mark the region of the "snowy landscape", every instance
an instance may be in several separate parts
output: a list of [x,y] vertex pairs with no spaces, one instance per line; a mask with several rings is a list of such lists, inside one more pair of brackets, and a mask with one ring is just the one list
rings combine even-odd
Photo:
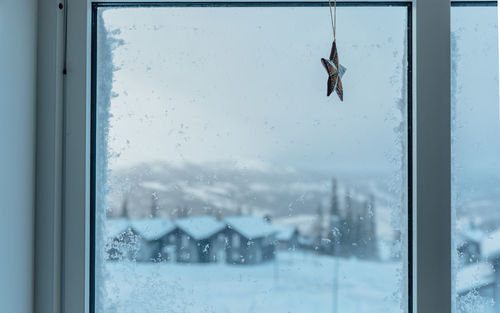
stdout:
[[104,304],[105,312],[135,313],[139,312],[160,313],[172,312],[201,313],[241,313],[262,312],[285,313],[330,313],[334,312],[357,313],[389,313],[404,312],[400,307],[400,298],[398,294],[401,287],[399,263],[383,263],[329,257],[306,253],[280,252],[274,262],[261,265],[244,267],[221,264],[199,265],[181,265],[173,263],[155,263],[143,264],[130,262],[105,264],[110,274],[104,283],[107,300]]
[[[129,228],[137,238],[131,246],[137,250],[133,257],[106,261],[104,265],[105,278],[102,283],[106,301],[101,304],[106,312],[176,312],[260,312],[271,307],[273,312],[367,312],[404,312],[405,303],[403,266],[400,252],[401,240],[394,231],[398,214],[390,209],[397,199],[392,199],[389,187],[374,178],[364,180],[356,177],[340,180],[328,180],[328,176],[289,169],[247,168],[212,166],[203,167],[191,165],[172,167],[165,163],[156,163],[116,172],[114,179],[127,183],[115,184],[109,195],[108,225],[114,221],[125,222],[115,230],[115,235]],[[457,215],[456,237],[458,270],[456,274],[457,310],[462,313],[496,313],[494,298],[498,265],[495,261],[500,252],[500,236],[497,204],[500,194],[496,184],[490,183],[475,191],[461,194]],[[254,224],[252,231],[259,233],[261,225],[267,223],[276,249],[273,259],[243,266],[226,256],[231,237],[227,236],[222,259],[212,252],[214,259],[204,263],[191,259],[179,262],[176,258],[175,242],[162,252],[150,252],[146,257],[136,244],[144,239],[153,241],[165,234],[172,234],[177,224],[188,230],[189,221],[203,216],[210,217],[214,222],[193,225],[207,238],[211,237],[210,228],[214,228],[214,233],[223,232],[224,221],[234,219],[249,223],[260,220],[260,224]],[[344,212],[348,202],[369,198],[373,196],[373,218],[376,228],[375,234],[376,252],[368,258],[352,251],[350,255],[328,250],[332,201],[336,197],[340,213]],[[293,244],[279,248],[293,237],[289,236],[279,238],[282,229],[289,233],[298,232]],[[337,196],[332,199],[332,182],[337,182]],[[496,177],[492,176],[481,181],[496,182]],[[348,238],[339,237],[336,246]],[[351,200],[345,199],[348,191]],[[263,223],[265,217],[270,219]]]
[[[249,312],[354,312],[404,312],[406,301],[403,296],[404,284],[400,233],[396,231],[400,222],[397,201],[391,196],[390,187],[375,176],[371,178],[351,177],[333,178],[326,174],[267,166],[261,162],[258,166],[240,168],[226,164],[172,166],[166,163],[155,162],[113,172],[105,226],[108,250],[102,268],[104,275],[97,283],[101,287],[103,312],[226,312],[230,313]],[[235,232],[242,236],[238,241],[245,248],[238,251],[236,259],[232,258]],[[271,242],[273,252],[268,259],[263,258],[265,248],[262,242]]]

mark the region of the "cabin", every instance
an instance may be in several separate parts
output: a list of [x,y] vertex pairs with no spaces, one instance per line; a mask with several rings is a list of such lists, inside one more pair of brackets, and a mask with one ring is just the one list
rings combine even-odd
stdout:
[[284,251],[295,251],[298,247],[299,243],[298,242],[298,235],[299,235],[297,227],[293,225],[275,225],[274,227],[277,232],[276,236],[277,244],[277,249]]
[[211,216],[194,216],[178,219],[175,223],[177,227],[176,234],[176,258],[177,262],[188,263],[199,263],[220,262],[225,260],[225,247],[226,241],[224,232],[225,230],[225,224]]
[[137,252],[137,248],[136,244],[137,238],[131,228],[130,221],[124,218],[111,218],[113,219],[106,219],[104,232],[106,240],[105,245],[106,255],[106,259],[112,261],[124,260],[125,259],[130,260],[135,259]]
[[316,236],[308,235],[300,235],[297,240],[298,244],[298,246],[301,250],[308,251],[318,251],[320,247],[320,241]]
[[466,229],[459,232],[456,237],[456,245],[458,253],[458,260],[461,265],[465,265],[469,264],[476,263],[480,260],[481,256],[481,241],[484,236],[483,232],[477,229]]
[[495,273],[493,267],[488,262],[478,262],[480,263],[469,264],[457,271],[456,278],[456,284],[455,286],[458,297],[458,306],[462,302],[470,302],[470,294],[474,297],[479,297],[485,299],[485,303],[494,298],[495,296]]
[[169,256],[168,251],[165,247],[169,245],[175,245],[175,232],[176,228],[173,222],[166,218],[152,218],[146,219],[135,220],[131,222],[131,227],[132,231],[137,237],[137,248],[136,261],[140,262],[161,261],[170,259],[173,256]]
[[[483,298],[487,301],[493,300],[493,312],[500,312],[500,229],[488,234],[474,232],[474,237],[469,235],[467,240],[470,244],[475,243],[481,236],[479,247],[473,249],[474,253],[470,254],[479,261],[466,265],[457,272],[456,290],[459,296],[458,301],[470,301],[467,296],[472,293],[473,296]],[[459,250],[462,244],[459,240],[458,244]],[[476,253],[481,255],[476,257]],[[458,239],[463,241],[463,238]]]
[[161,259],[164,261],[174,262],[177,261],[177,245],[178,229],[176,224],[172,221],[172,229],[164,233],[161,238]]
[[277,230],[268,222],[262,218],[254,216],[236,216],[224,218],[227,225],[226,230],[227,243],[226,252],[226,262],[230,264],[257,264],[274,259],[275,255],[276,236]]

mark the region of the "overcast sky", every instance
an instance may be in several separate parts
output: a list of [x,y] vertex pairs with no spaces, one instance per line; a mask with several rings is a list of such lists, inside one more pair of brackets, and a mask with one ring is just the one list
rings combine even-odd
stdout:
[[[340,61],[348,69],[343,79],[345,100],[341,103],[336,96],[326,97],[327,75],[320,62],[320,57],[328,57],[332,39],[329,11],[325,8],[175,8],[107,9],[104,13],[105,28],[120,31],[116,36],[125,42],[115,50],[113,63],[120,68],[114,74],[113,90],[117,95],[110,106],[112,115],[109,148],[120,155],[109,160],[111,169],[157,159],[174,163],[191,162],[229,161],[255,164],[261,162],[297,168],[323,171],[348,170],[388,171],[399,169],[403,149],[400,140],[406,138],[405,125],[401,128],[407,113],[401,110],[406,79],[405,50],[406,8],[338,8],[337,37]],[[459,45],[462,62],[469,64],[459,69],[459,86],[467,80],[458,97],[467,113],[457,110],[457,117],[467,117],[467,121],[461,124],[457,149],[471,160],[478,156],[464,147],[473,143],[490,154],[500,152],[497,98],[492,99],[492,93],[498,89],[496,54],[496,10],[491,9],[462,24],[460,39],[475,41],[470,45]],[[477,56],[477,45],[486,43],[486,47],[479,49],[482,55]],[[488,144],[477,140],[486,136],[491,139]],[[471,75],[479,70],[481,75]]]

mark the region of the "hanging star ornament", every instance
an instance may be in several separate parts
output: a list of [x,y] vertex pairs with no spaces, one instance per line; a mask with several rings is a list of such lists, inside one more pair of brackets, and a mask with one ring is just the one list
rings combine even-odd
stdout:
[[345,67],[339,64],[338,58],[338,54],[335,39],[333,42],[331,51],[329,59],[322,58],[321,61],[326,70],[328,74],[327,91],[327,97],[335,90],[337,94],[341,101],[343,101],[343,88],[341,79],[346,71]]

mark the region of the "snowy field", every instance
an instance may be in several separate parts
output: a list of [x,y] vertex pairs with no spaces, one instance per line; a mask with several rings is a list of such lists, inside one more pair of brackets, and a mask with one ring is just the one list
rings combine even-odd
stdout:
[[[97,281],[98,285],[105,286],[102,296],[102,306],[106,313],[242,313],[260,312],[285,313],[361,313],[365,312],[376,313],[402,312],[400,305],[401,300],[400,263],[382,263],[361,261],[352,259],[338,259],[338,297],[334,296],[335,258],[299,252],[289,253],[284,252],[278,255],[278,261],[255,266],[236,266],[224,264],[216,264],[200,265],[168,263],[107,263],[107,277],[105,282]],[[338,306],[336,312],[333,304],[336,297]]]

